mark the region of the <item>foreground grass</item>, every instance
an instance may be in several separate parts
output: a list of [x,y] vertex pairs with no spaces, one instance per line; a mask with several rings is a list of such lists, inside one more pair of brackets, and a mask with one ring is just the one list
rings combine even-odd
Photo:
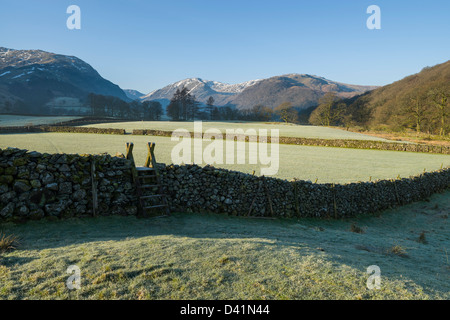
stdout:
[[[275,177],[285,179],[318,180],[319,183],[342,183],[382,179],[391,179],[419,174],[425,171],[431,171],[450,166],[450,155],[387,151],[338,148],[288,145],[279,145],[279,169]],[[157,161],[168,164],[172,163],[171,152],[178,142],[166,137],[145,136],[88,134],[74,133],[36,133],[32,134],[14,134],[0,135],[0,147],[15,147],[42,152],[55,153],[89,153],[96,154],[106,152],[113,155],[117,152],[125,152],[126,142],[134,142],[133,154],[137,165],[143,165],[147,155],[147,143],[151,141],[156,143],[155,153]],[[237,164],[233,165],[219,164],[214,166],[249,173],[255,170],[257,175],[260,175],[260,167],[268,167],[260,164],[256,165],[248,164],[248,142],[245,149],[247,164]],[[204,149],[210,142],[203,142]],[[272,146],[269,143],[268,147],[269,153]],[[224,146],[224,156],[227,150]]]
[[[138,219],[131,217],[106,217],[0,225],[5,233],[19,235],[21,245],[18,250],[0,254],[0,299],[450,299],[450,281],[448,213],[450,212],[449,192],[433,196],[430,202],[419,203],[383,213],[378,217],[365,217],[344,221],[308,220],[263,220],[215,215],[179,214],[164,218]],[[66,288],[67,268],[76,264],[81,270],[81,290],[71,291]],[[381,290],[369,290],[366,286],[368,275],[365,270],[371,265],[378,265],[381,270]]]

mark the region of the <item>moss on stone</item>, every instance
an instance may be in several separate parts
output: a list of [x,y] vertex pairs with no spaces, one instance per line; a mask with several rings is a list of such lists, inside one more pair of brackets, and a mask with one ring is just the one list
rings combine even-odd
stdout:
[[14,166],[23,166],[27,164],[28,164],[29,160],[29,159],[25,157],[20,157],[22,158],[15,158],[13,162]]
[[14,177],[11,175],[1,175],[0,178],[0,184],[5,184],[9,185],[10,184],[14,181]]

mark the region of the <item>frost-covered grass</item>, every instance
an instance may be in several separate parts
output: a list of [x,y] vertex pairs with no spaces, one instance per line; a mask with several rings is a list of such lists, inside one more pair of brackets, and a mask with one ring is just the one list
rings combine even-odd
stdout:
[[[450,211],[449,192],[431,197],[431,202],[423,202],[384,212],[376,217],[370,216],[338,221],[331,220],[295,219],[262,220],[239,217],[177,213],[165,218],[139,219],[132,217],[107,217],[31,222],[23,224],[2,224],[0,228],[7,234],[15,234],[21,239],[18,249],[0,255],[0,299],[446,299],[450,298],[450,268],[449,257],[450,233],[447,216]],[[67,269],[70,265],[79,266],[81,273],[81,289],[76,291],[66,289]],[[381,271],[381,290],[368,290],[367,285],[367,267],[377,264]],[[363,233],[351,232],[352,224],[363,228]],[[422,233],[426,234],[426,244],[419,240]]]
[[80,118],[81,117],[67,116],[31,116],[9,115],[0,115],[0,127],[17,126],[45,125],[51,124],[55,124]]
[[[318,179],[318,183],[332,182],[341,183],[381,179],[389,179],[420,174],[425,170],[432,171],[444,167],[450,166],[450,155],[386,151],[321,147],[286,145],[279,145],[279,156],[280,162],[277,177],[285,179],[295,178],[314,181]],[[121,136],[73,133],[37,133],[35,134],[16,134],[0,135],[0,147],[15,147],[42,152],[55,153],[89,153],[96,154],[106,152],[113,155],[117,152],[125,152],[127,142],[134,142],[134,155],[136,163],[139,167],[144,164],[147,153],[147,142],[156,142],[155,154],[157,161],[169,164],[172,163],[171,153],[173,148],[178,142],[172,140],[168,137],[140,136],[125,135]],[[224,164],[215,166],[250,173],[254,170],[258,176],[260,172],[260,165],[249,165],[247,159],[246,164]],[[246,149],[248,160],[248,143]],[[204,147],[210,143],[204,142]],[[270,143],[267,147],[270,151]]]
[[[240,128],[244,130],[254,129],[258,132],[259,129],[267,129],[270,135],[270,130],[279,129],[279,136],[292,137],[314,138],[327,139],[345,139],[364,140],[387,141],[388,140],[359,133],[332,128],[315,126],[308,126],[292,124],[278,123],[254,122],[241,122],[237,121],[219,122],[202,121],[203,131],[212,128],[219,129],[222,133],[226,133],[226,129],[236,129]],[[186,129],[191,132],[195,131],[193,122],[156,121],[141,121],[139,122],[130,122],[108,123],[88,125],[86,127],[112,128],[123,129],[130,133],[135,129],[148,129],[170,131],[177,129]]]

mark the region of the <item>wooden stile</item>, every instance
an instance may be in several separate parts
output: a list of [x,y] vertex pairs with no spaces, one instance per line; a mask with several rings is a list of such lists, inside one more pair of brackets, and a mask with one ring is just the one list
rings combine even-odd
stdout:
[[[127,143],[127,153],[126,158],[132,160],[134,171],[133,175],[139,201],[139,211],[141,215],[152,216],[152,209],[164,209],[165,215],[170,215],[170,209],[168,204],[167,197],[164,193],[162,182],[161,184],[160,174],[157,168],[157,162],[154,153],[155,143],[151,142],[147,144],[148,152],[144,167],[135,167],[134,161],[132,153],[133,147],[133,143]],[[151,192],[157,190],[156,194]],[[147,202],[153,200],[152,204]]]

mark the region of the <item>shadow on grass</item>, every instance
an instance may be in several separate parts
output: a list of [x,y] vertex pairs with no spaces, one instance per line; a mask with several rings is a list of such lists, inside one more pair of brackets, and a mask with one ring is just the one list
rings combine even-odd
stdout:
[[[338,220],[328,219],[302,218],[255,219],[246,217],[239,217],[216,214],[182,213],[178,212],[166,217],[144,218],[116,216],[73,218],[61,220],[50,220],[30,221],[23,223],[0,223],[3,231],[20,235],[21,245],[18,249],[31,249],[38,250],[62,247],[100,241],[119,241],[154,236],[169,236],[195,238],[230,239],[251,239],[260,238],[274,241],[281,245],[292,245],[301,244],[306,240],[316,237],[327,242],[334,243],[336,239],[325,237],[330,232],[344,232],[356,239],[363,239],[366,234],[356,234],[351,232],[351,226],[357,221],[369,227],[369,235],[371,227],[402,228],[401,225],[389,225],[389,220],[395,221],[395,215],[404,215],[396,219],[404,223],[405,213],[410,213],[412,207],[416,211],[434,209],[440,211],[444,210],[440,204],[445,203],[450,195],[450,191],[443,194],[434,195],[431,201],[417,203],[378,214]],[[383,225],[382,219],[386,219]],[[417,210],[421,205],[422,209]]]
[[[430,202],[422,202],[387,211],[378,216],[366,216],[346,220],[282,219],[268,220],[210,214],[175,213],[169,217],[152,218],[118,217],[75,218],[55,221],[32,221],[21,224],[6,224],[1,228],[5,231],[19,235],[21,239],[21,245],[18,250],[38,250],[53,249],[107,241],[126,241],[150,237],[159,237],[157,241],[167,241],[168,245],[177,245],[172,240],[188,238],[204,241],[206,245],[217,240],[248,240],[265,247],[270,247],[274,250],[290,247],[303,256],[314,254],[338,264],[344,264],[364,272],[369,265],[375,264],[380,265],[383,275],[398,276],[402,275],[425,287],[429,286],[437,272],[447,275],[448,265],[436,255],[438,245],[445,245],[447,223],[443,217],[439,218],[438,214],[450,209],[448,201],[450,192],[431,197]],[[436,234],[430,234],[430,244],[417,243],[415,235],[411,237],[411,230],[423,228],[425,224],[429,228],[436,228]],[[414,246],[408,259],[394,254],[387,254],[385,249],[393,246],[397,241],[401,242],[405,241],[406,246]],[[30,262],[33,258],[18,258],[9,255],[0,259],[0,264],[6,265],[23,264]],[[367,230],[363,234],[351,232],[351,225],[356,221]],[[140,270],[132,272],[146,272],[151,276],[160,276],[160,267],[153,270]],[[433,243],[433,238],[443,234],[442,239]],[[228,263],[225,258],[221,263]]]
[[10,267],[13,266],[26,264],[36,259],[37,258],[24,257],[6,256],[7,257],[1,256],[0,257],[0,266]]

